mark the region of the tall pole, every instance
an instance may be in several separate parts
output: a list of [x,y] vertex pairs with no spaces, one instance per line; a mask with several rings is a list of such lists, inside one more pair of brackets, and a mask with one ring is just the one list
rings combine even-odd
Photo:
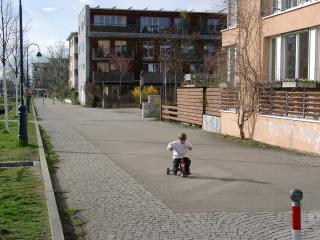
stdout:
[[[38,45],[34,43],[30,43],[27,47],[26,49],[27,57],[27,76],[26,87],[29,89],[27,90],[30,91],[29,72],[29,47],[33,46],[32,45],[37,47],[38,49],[37,57],[41,57],[43,55],[40,53],[40,49],[39,45]],[[27,95],[26,98],[27,96],[27,110],[30,114],[30,109],[31,97],[30,93],[29,91]]]
[[27,126],[27,122],[26,109],[24,103],[24,73],[23,52],[23,30],[22,7],[21,0],[19,0],[19,12],[20,32],[20,87],[21,103],[19,107],[19,139],[20,143],[24,145],[28,144]]
[[29,91],[30,91],[29,78],[29,52],[28,54],[29,45],[27,48],[26,54],[27,52],[27,59],[26,57],[27,63],[27,73],[26,78],[27,76],[26,83],[26,90],[27,88],[26,95],[26,108],[28,113],[30,113],[30,103],[31,99]]

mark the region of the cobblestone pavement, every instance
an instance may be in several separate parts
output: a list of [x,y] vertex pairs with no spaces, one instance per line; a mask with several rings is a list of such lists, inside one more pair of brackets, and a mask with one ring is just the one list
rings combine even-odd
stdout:
[[[86,239],[99,239],[103,240],[112,239],[144,239],[148,240],[157,239],[213,239],[217,240],[246,239],[291,239],[290,220],[290,212],[208,212],[176,213],[164,204],[137,182],[125,171],[116,165],[104,154],[87,140],[67,122],[63,120],[63,116],[53,110],[48,111],[47,106],[38,103],[37,108],[41,119],[40,123],[50,136],[51,140],[61,159],[57,173],[62,190],[67,192],[67,205],[72,208],[82,209],[81,213],[86,222]],[[320,211],[315,211],[303,212],[303,239],[320,239]]]

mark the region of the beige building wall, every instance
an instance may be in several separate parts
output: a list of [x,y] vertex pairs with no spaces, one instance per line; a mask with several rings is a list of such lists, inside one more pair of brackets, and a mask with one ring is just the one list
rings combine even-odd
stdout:
[[320,25],[320,2],[315,2],[315,3],[303,6],[290,10],[290,9],[284,12],[272,15],[264,18],[263,23],[263,37],[273,36],[289,32],[295,31],[312,27]]
[[[266,143],[272,145],[311,153],[320,154],[320,122],[316,121],[300,119],[293,119],[281,117],[265,116],[258,115],[255,124],[255,130],[253,136],[254,140]],[[233,136],[239,137],[239,129],[237,125],[237,115],[233,112],[227,112],[223,111],[221,114],[221,133]],[[249,121],[245,127],[246,135],[250,134],[252,128],[250,125],[253,123]]]
[[[318,34],[316,45],[317,45],[315,49],[313,54],[320,55],[320,1],[316,2],[308,3],[303,6],[301,6],[281,12],[262,18],[262,42],[261,55],[263,64],[262,75],[265,76],[263,80],[268,80],[269,68],[269,47],[270,37],[279,35],[304,29],[310,29],[312,28],[317,29],[316,34]],[[239,29],[234,27],[222,31],[222,46],[227,47],[233,45],[237,43]],[[318,59],[313,59],[312,64],[315,66],[310,66],[311,69],[308,71],[314,72],[309,74],[309,79],[316,80],[320,80],[320,68],[318,65],[320,64],[319,60],[320,57],[314,57]],[[250,5],[255,4],[259,8],[257,11],[260,15],[260,0],[237,0],[244,3]]]

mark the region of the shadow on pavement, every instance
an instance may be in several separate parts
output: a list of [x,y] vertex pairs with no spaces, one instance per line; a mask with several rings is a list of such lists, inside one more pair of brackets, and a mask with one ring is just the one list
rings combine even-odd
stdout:
[[227,178],[223,178],[208,176],[190,176],[187,178],[198,180],[215,180],[227,182],[245,182],[249,183],[266,184],[271,184],[270,182],[258,181],[250,179],[243,179]]

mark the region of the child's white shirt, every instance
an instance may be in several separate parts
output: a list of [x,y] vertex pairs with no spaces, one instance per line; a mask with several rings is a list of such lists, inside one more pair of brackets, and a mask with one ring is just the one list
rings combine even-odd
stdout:
[[167,149],[168,150],[170,150],[170,148],[173,148],[173,159],[177,158],[181,158],[185,157],[186,153],[188,152],[189,148],[192,148],[192,144],[186,141],[183,145],[179,140],[177,140],[168,144]]

